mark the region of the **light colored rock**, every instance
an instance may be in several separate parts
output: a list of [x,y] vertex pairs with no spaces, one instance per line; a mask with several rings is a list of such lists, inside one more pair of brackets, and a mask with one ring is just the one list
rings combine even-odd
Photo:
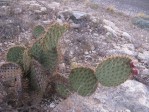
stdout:
[[87,16],[87,13],[79,11],[72,11],[73,16],[77,19],[81,19],[83,17]]
[[90,53],[87,51],[85,51],[84,54],[87,55]]
[[18,14],[22,13],[22,8],[20,7],[18,7],[14,9],[14,14]]
[[60,7],[60,3],[56,2],[51,2],[53,3],[47,4],[49,8],[53,9],[54,10],[59,8]]
[[80,24],[71,23],[70,26],[72,28],[79,28],[80,26]]
[[138,59],[142,60],[143,61],[149,61],[149,51],[144,51],[143,53],[139,53],[138,55]]
[[56,106],[55,103],[51,103],[50,106],[52,108],[54,108]]
[[137,56],[137,52],[130,50],[126,47],[123,47],[125,48],[111,50],[107,51],[108,56],[109,55],[116,54],[124,54],[132,56],[135,56],[133,57]]
[[125,47],[121,49],[122,51],[123,52],[128,55],[135,56],[137,56],[137,52],[136,52],[132,50],[130,50],[126,47]]
[[131,36],[126,32],[123,32],[122,35],[122,37],[126,37],[127,39],[131,40]]
[[121,45],[121,47],[126,47],[131,50],[134,51],[135,51],[135,48],[133,44],[123,44],[125,45]]
[[114,23],[108,20],[104,19],[103,22],[105,25],[110,27],[115,30],[119,30],[118,26],[117,28],[116,25]]
[[138,82],[133,80],[129,80],[117,87],[107,88],[109,87],[99,87],[93,95],[89,97],[82,97],[76,94],[74,94],[69,97],[64,101],[63,101],[51,112],[148,112],[149,108],[149,91],[146,86],[141,83]]
[[0,15],[3,16],[9,15],[11,10],[10,7],[11,6],[1,6],[0,9]]
[[147,83],[145,84],[149,84],[149,69],[145,68],[146,69],[140,70],[140,73],[141,79],[145,80],[143,81]]
[[104,25],[103,27],[109,32],[115,36],[116,38],[118,36],[117,32],[109,26]]
[[65,69],[65,63],[61,63],[60,65],[59,63],[59,69],[61,70]]

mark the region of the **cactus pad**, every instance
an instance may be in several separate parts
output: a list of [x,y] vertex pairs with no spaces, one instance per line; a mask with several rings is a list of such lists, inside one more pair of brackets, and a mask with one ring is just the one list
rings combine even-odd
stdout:
[[21,65],[22,67],[23,63],[23,55],[25,48],[21,46],[16,46],[11,48],[10,48],[8,52],[6,57],[7,59],[7,61],[14,62]]
[[125,81],[130,77],[132,71],[130,66],[131,58],[130,58],[126,56],[112,56],[102,61],[102,63],[98,65],[96,69],[96,73],[95,73],[98,80],[102,85],[110,87],[111,86],[115,86],[119,85]]
[[91,95],[95,90],[97,86],[97,80],[95,76],[94,71],[89,68],[85,68],[81,67],[80,68],[76,68],[72,70],[70,74],[69,79],[71,85],[74,90],[74,91],[79,92],[77,93],[83,96]]
[[45,69],[50,71],[51,74],[54,70],[56,66],[58,58],[57,50],[55,49],[50,50],[52,51],[48,51],[44,50],[42,46],[37,42],[32,46],[32,47],[30,51],[32,56],[37,60],[39,61],[39,63],[43,65],[44,68],[45,66]]
[[67,98],[70,94],[70,90],[71,92],[70,87],[69,85],[68,87],[69,84],[67,80],[66,78],[65,80],[65,78],[61,76],[57,76],[54,82],[55,84],[55,89],[58,94],[59,95],[64,98]]
[[62,38],[63,33],[66,32],[67,28],[66,25],[61,25],[57,23],[56,23],[52,25],[51,25],[48,29],[42,41],[42,42],[48,50],[52,50],[52,49],[57,47],[58,41],[60,38],[61,36]]
[[29,78],[30,76],[30,84],[33,90],[38,92],[41,91],[39,92],[44,93],[47,85],[47,76],[44,71],[42,67],[36,60],[32,60],[31,63],[31,72]]
[[12,63],[4,63],[6,64],[2,64],[0,67],[0,80],[4,85],[8,91],[7,92],[11,94],[15,94],[15,96],[19,94],[22,89],[22,81],[21,83],[22,75],[22,71],[20,67],[16,64]]
[[56,92],[61,96],[64,98],[67,98],[69,96],[70,92],[68,86],[62,83],[56,83]]
[[31,58],[28,53],[28,50],[24,50],[23,57],[23,68],[25,73],[27,74],[27,72],[28,72],[30,68]]
[[33,30],[33,37],[38,38],[43,34],[45,33],[44,27],[40,25],[36,26]]

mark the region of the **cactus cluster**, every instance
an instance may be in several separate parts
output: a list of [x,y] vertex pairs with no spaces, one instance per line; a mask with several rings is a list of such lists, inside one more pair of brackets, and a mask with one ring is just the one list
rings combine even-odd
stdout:
[[[56,93],[64,98],[68,97],[71,93],[76,92],[83,96],[87,96],[92,94],[96,90],[98,83],[102,84],[102,85],[110,87],[111,86],[115,86],[119,85],[129,78],[132,72],[132,69],[129,63],[133,60],[127,56],[111,56],[105,59],[100,63],[98,65],[94,70],[89,67],[84,67],[82,66],[74,68],[71,71],[68,78],[58,75],[57,71],[57,66],[59,58],[58,45],[60,37],[66,32],[68,28],[67,25],[61,25],[57,23],[53,24],[45,30],[42,26],[36,26],[33,32],[33,36],[36,37],[36,41],[32,44],[30,48],[25,47],[21,46],[17,46],[10,48],[6,56],[6,60],[11,63],[3,64],[0,68],[0,76],[5,83],[5,79],[9,79],[15,83],[17,83],[13,86],[17,89],[16,91],[22,90],[22,99],[30,99],[35,100],[36,96],[40,102],[45,93],[46,93],[47,85],[53,83],[55,88]],[[16,82],[10,78],[15,78]]]

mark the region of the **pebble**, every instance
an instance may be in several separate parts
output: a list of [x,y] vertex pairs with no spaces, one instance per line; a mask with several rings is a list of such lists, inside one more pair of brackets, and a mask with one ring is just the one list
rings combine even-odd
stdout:
[[126,32],[123,32],[122,35],[122,37],[124,37],[128,39],[130,41],[132,41],[132,37]]
[[143,53],[139,53],[138,55],[138,59],[145,61],[149,61],[149,51],[144,51]]
[[51,103],[50,106],[52,108],[54,108],[56,106],[55,103]]
[[77,19],[80,19],[85,16],[87,16],[87,13],[78,11],[74,11],[72,12],[73,16]]
[[59,8],[60,7],[60,3],[56,2],[52,2],[51,4],[47,4],[49,8],[50,8],[54,10]]
[[116,31],[114,30],[109,26],[104,25],[103,27],[109,32],[115,36],[113,37],[117,37],[118,36]]
[[22,8],[18,7],[14,9],[14,14],[18,14],[22,13]]

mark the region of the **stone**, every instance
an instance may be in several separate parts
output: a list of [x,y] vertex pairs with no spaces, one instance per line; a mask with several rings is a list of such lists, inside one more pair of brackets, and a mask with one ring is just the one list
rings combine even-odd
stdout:
[[137,52],[136,52],[132,50],[130,50],[126,47],[123,48],[111,50],[108,50],[107,53],[108,55],[117,54],[124,54],[129,55],[134,57],[137,56]]
[[126,82],[117,87],[113,87],[111,88],[100,86],[92,96],[86,97],[82,97],[76,94],[77,93],[70,95],[67,99],[63,101],[58,105],[54,109],[52,112],[148,112],[149,108],[149,91],[147,87],[141,83],[134,80],[127,80]]
[[135,48],[133,44],[125,44],[120,46],[125,47],[126,47],[131,50],[134,51],[135,51]]
[[22,12],[22,8],[20,7],[18,7],[14,9],[14,14],[21,14]]
[[142,17],[135,17],[132,19],[132,23],[137,26],[143,29],[149,30],[149,17],[144,17],[146,16]]
[[140,75],[142,79],[144,79],[148,80],[148,84],[149,82],[149,69],[146,68],[146,69],[141,70]]
[[10,14],[11,10],[10,6],[1,6],[0,9],[0,16],[6,16]]
[[127,32],[123,32],[122,35],[122,37],[124,37],[130,41],[132,41],[132,38]]
[[50,108],[54,108],[56,106],[55,103],[51,103],[50,106]]
[[77,11],[72,11],[73,16],[77,19],[80,19],[88,15],[86,14],[88,13]]
[[60,3],[56,2],[51,2],[53,3],[47,4],[49,8],[53,9],[54,10],[59,8],[60,7]]
[[103,27],[109,32],[115,36],[116,38],[118,36],[116,31],[109,26],[104,25]]
[[80,28],[80,24],[71,23],[70,26],[72,28]]
[[149,61],[149,51],[144,51],[143,53],[139,53],[138,55],[138,59],[142,60],[143,61]]
[[108,20],[104,19],[103,22],[104,24],[110,27],[115,30],[119,30],[118,26],[117,28],[116,25],[114,23]]
[[64,70],[66,67],[65,68],[65,63],[61,63],[60,65],[59,63],[59,68],[60,70]]

